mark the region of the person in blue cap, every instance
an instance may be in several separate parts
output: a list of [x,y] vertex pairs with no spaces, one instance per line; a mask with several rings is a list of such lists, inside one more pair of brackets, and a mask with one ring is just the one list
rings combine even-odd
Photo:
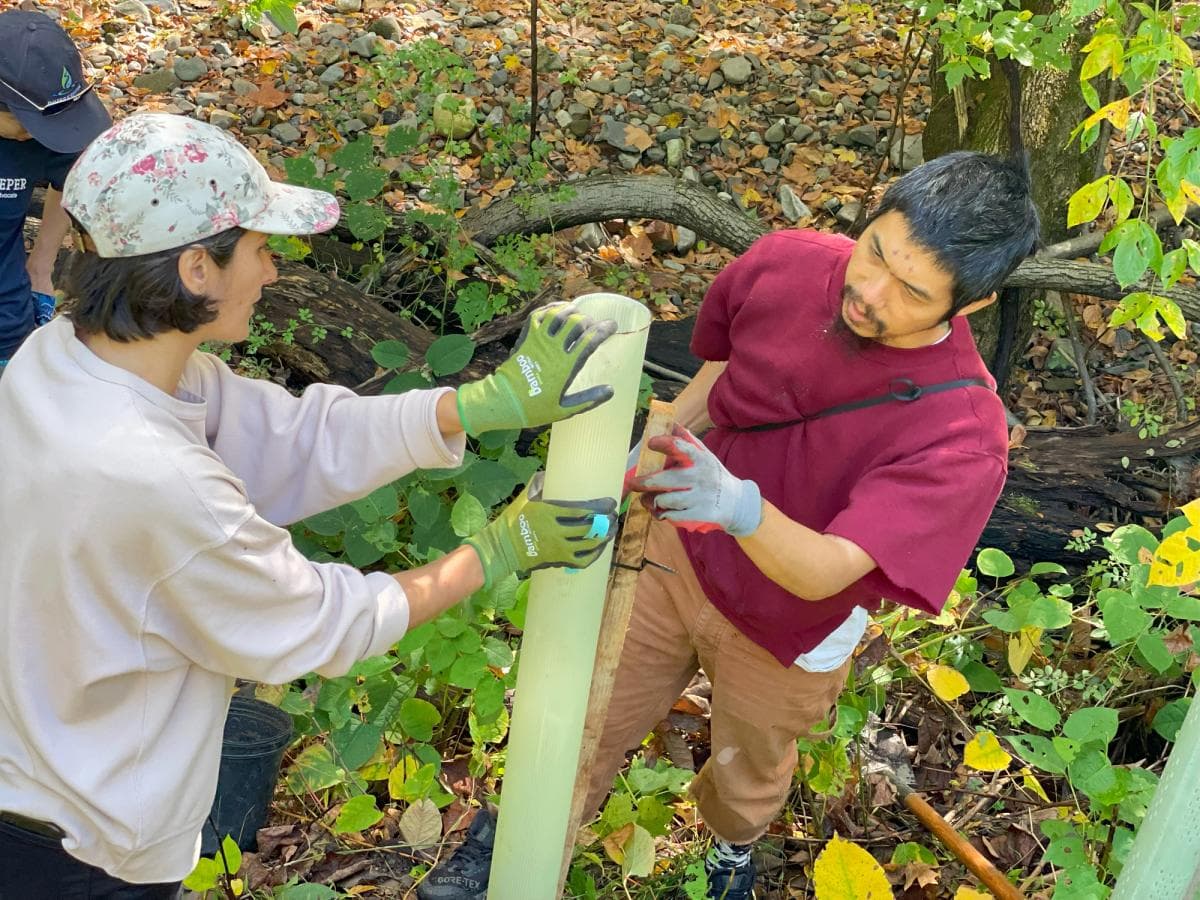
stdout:
[[[55,259],[70,226],[60,202],[64,178],[81,151],[112,123],[108,113],[84,75],[79,51],[65,31],[51,17],[36,11],[8,10],[0,18],[0,132],[0,375],[15,351],[35,327],[48,321],[55,309],[55,292],[52,275]],[[41,226],[31,252],[26,256],[23,230],[35,185],[47,184]]]

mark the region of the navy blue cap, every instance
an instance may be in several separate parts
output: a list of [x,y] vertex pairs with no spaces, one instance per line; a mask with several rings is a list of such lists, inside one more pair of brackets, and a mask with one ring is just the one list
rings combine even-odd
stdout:
[[35,11],[11,10],[0,13],[0,46],[5,50],[0,56],[0,100],[37,142],[56,152],[78,153],[111,124],[110,116],[84,76],[79,52],[65,31],[47,15]]

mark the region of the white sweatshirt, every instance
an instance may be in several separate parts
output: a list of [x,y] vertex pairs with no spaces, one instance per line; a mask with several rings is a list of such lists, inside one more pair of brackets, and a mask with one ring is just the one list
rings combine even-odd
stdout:
[[437,427],[435,407],[442,390],[363,399],[342,388],[313,386],[297,399],[275,384],[237,377],[217,358],[197,352],[190,360],[174,397],[101,360],[76,339],[70,319],[61,317],[30,336],[0,381],[0,809],[55,823],[65,830],[64,848],[77,858],[130,882],[172,882],[187,876],[198,857],[199,834],[215,793],[223,722],[235,676],[279,684],[311,672],[342,675],[356,660],[384,652],[406,632],[408,601],[392,576],[308,561],[296,550],[282,526],[357,498],[417,468],[449,468],[461,463],[464,439],[446,444]]

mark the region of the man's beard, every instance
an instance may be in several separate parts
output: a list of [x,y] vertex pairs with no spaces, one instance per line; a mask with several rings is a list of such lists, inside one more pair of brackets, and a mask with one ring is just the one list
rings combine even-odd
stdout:
[[[861,300],[861,295],[847,283],[843,288],[841,297],[842,302],[838,307],[834,317],[832,333],[841,339],[850,348],[859,351],[864,350],[876,341],[871,338],[866,337],[853,330],[844,317],[844,307],[847,300],[852,302]],[[876,336],[882,336],[885,330],[883,323],[874,318],[869,308],[867,314],[867,320],[869,324],[876,332]]]

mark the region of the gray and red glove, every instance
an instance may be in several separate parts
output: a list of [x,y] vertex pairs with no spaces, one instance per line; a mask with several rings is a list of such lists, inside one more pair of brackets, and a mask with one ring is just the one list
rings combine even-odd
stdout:
[[683,426],[675,425],[672,434],[651,438],[647,446],[666,455],[665,467],[657,473],[630,479],[629,487],[647,495],[644,499],[656,517],[685,530],[700,532],[720,530],[737,537],[748,536],[760,526],[762,517],[762,501],[758,485],[752,480],[737,478],[693,435]]

